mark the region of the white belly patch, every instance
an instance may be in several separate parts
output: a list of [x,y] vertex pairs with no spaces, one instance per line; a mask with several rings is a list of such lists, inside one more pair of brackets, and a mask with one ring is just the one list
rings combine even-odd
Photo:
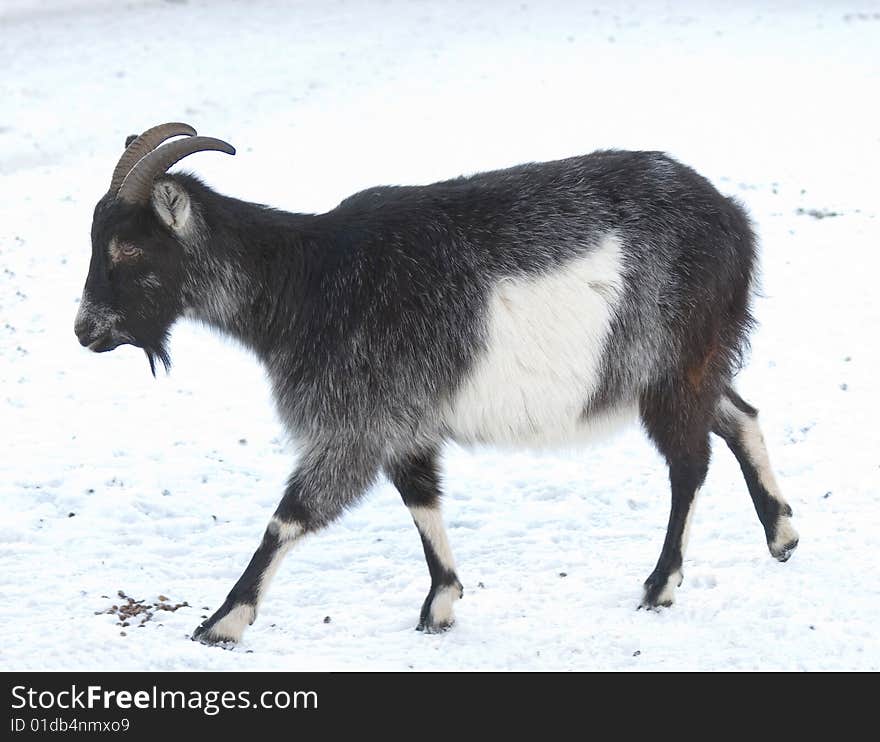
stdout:
[[584,409],[598,387],[603,352],[623,286],[620,240],[611,233],[598,246],[553,272],[538,276],[504,278],[496,285],[488,307],[487,348],[444,411],[444,421],[455,439],[463,443],[550,445],[591,437],[634,417],[635,406],[585,420]]

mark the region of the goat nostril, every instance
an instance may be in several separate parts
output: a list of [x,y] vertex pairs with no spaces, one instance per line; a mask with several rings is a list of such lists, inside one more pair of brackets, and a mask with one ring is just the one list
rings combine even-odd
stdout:
[[91,328],[87,322],[75,322],[74,329],[75,333],[81,345],[88,346],[93,340]]

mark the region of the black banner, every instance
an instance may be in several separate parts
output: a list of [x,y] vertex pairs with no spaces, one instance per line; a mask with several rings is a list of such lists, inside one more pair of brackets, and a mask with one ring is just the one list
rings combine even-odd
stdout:
[[[802,681],[787,675],[783,684],[779,675],[720,674],[707,682],[700,674],[665,677],[650,674],[532,673],[137,673],[8,673],[4,673],[6,716],[0,738],[11,740],[39,735],[75,736],[110,735],[141,739],[180,739],[183,733],[253,734],[266,729],[283,730],[291,738],[302,731],[343,731],[376,732],[404,726],[421,738],[425,730],[446,735],[471,734],[475,720],[496,730],[513,725],[522,734],[525,722],[538,725],[547,735],[552,730],[618,729],[646,734],[659,725],[677,725],[698,718],[716,728],[721,718],[727,730],[757,722],[742,706],[742,699],[772,691],[773,700],[786,708],[831,710],[827,698],[811,706]],[[790,714],[778,718],[790,726]],[[762,718],[762,729],[772,722]]]

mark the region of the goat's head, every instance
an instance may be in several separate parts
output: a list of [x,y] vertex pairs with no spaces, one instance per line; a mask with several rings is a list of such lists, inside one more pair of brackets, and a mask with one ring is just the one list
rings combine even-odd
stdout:
[[[198,216],[186,190],[172,179],[163,177],[167,169],[184,157],[197,151],[214,150],[234,154],[234,147],[220,140],[196,136],[195,130],[186,124],[170,123],[151,128],[139,136],[126,140],[126,148],[113,173],[110,188],[96,206],[91,230],[92,250],[91,260],[74,328],[81,344],[96,352],[106,352],[124,344],[131,344],[144,349],[154,375],[156,359],[169,366],[166,344],[168,330],[183,310],[182,291],[186,246],[198,238]],[[185,137],[165,144],[165,140],[177,136]]]

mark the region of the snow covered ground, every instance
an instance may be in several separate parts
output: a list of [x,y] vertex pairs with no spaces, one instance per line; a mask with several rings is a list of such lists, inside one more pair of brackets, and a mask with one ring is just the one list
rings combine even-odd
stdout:
[[[3,0],[0,9],[0,669],[608,669],[880,669],[880,476],[877,295],[880,147],[880,5],[865,2],[707,3],[317,1],[313,2],[46,2]],[[380,183],[424,183],[456,174],[613,147],[663,149],[695,167],[749,206],[763,239],[763,286],[751,363],[738,383],[744,396],[758,406],[777,475],[795,511],[801,547],[784,566],[771,560],[736,463],[720,444],[697,510],[677,605],[657,613],[635,611],[641,586],[660,552],[669,503],[664,466],[637,429],[590,449],[550,453],[448,450],[446,516],[465,591],[454,630],[436,637],[412,631],[429,582],[416,532],[393,487],[383,482],[361,508],[289,556],[245,642],[232,652],[192,643],[187,635],[225,596],[257,544],[295,456],[274,417],[262,371],[245,352],[187,323],[174,330],[172,375],[152,380],[142,353],[129,347],[98,357],[80,348],[71,329],[90,254],[89,229],[93,204],[105,190],[125,135],[167,120],[183,120],[240,148],[234,159],[202,154],[187,163],[221,191],[295,211],[324,211],[355,190]],[[190,603],[135,629],[101,612],[120,602],[118,589],[138,599]]]

